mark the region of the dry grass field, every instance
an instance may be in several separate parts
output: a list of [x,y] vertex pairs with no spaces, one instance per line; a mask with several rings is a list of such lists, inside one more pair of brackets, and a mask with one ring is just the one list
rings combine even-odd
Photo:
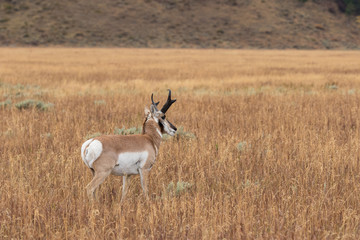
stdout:
[[[359,239],[360,232],[360,52],[344,51],[289,51],[121,49],[1,48],[0,55],[0,239],[299,239]],[[177,136],[163,141],[157,161],[150,173],[149,189],[150,200],[146,201],[142,192],[138,175],[133,177],[125,203],[120,204],[122,177],[109,176],[98,192],[98,202],[90,203],[84,189],[93,176],[80,157],[80,148],[83,141],[95,134],[112,134],[122,128],[142,127],[144,106],[149,106],[151,93],[162,103],[166,100],[168,87],[172,89],[173,96],[177,101],[166,115],[181,130]],[[27,106],[24,100],[35,100],[36,107]]]

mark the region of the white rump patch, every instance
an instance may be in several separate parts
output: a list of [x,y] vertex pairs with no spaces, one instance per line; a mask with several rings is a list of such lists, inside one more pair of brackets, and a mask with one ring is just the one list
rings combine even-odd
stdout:
[[85,162],[85,152],[84,152],[86,148],[87,148],[91,141],[92,143],[93,139],[94,138],[92,138],[88,140],[83,143],[81,149],[81,156],[84,162]]
[[92,139],[88,140],[82,145],[82,156],[83,160],[88,167],[91,168],[92,168],[93,162],[101,155],[103,148],[102,144],[99,140],[95,140]]
[[149,153],[147,151],[143,151],[141,152],[127,152],[119,154],[118,157],[117,163],[112,172],[112,174],[117,175],[128,175],[139,174],[138,170],[144,166],[148,157]]

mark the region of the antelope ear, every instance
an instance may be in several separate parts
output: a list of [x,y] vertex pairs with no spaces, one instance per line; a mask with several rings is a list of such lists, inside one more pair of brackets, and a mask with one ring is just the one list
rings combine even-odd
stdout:
[[150,114],[150,110],[146,107],[145,106],[144,113],[145,117],[146,117]]
[[154,115],[157,111],[156,106],[154,106],[153,103],[150,107],[150,112]]

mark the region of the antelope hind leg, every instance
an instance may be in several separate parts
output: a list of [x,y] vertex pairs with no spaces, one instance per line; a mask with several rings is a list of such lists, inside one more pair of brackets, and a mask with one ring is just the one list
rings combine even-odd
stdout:
[[94,177],[91,182],[87,185],[86,190],[87,188],[87,194],[89,198],[89,199],[93,200],[95,197],[95,191],[99,186],[104,181],[106,177],[110,175],[111,171],[107,171],[103,172],[95,172]]

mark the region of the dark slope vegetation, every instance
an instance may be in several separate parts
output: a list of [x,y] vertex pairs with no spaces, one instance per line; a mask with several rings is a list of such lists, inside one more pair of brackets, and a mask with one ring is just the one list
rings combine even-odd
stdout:
[[40,0],[2,0],[0,4],[0,46],[52,46],[56,45],[71,46],[165,47],[234,48],[291,48],[319,49],[329,48],[352,49],[360,47],[360,25],[354,16],[350,16],[341,11],[336,1],[324,0],[302,2],[298,0],[279,1],[267,0],[192,0],[80,0],[45,1]]

